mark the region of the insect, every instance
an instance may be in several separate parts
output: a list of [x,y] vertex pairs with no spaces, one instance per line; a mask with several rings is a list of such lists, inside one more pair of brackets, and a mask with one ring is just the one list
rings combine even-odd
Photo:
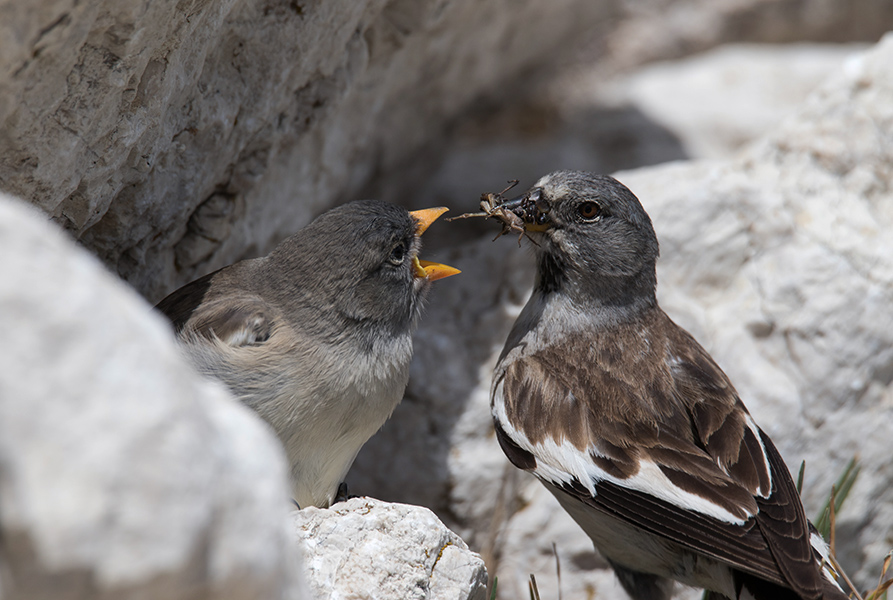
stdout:
[[502,207],[506,200],[504,194],[518,184],[520,180],[510,180],[508,186],[499,193],[486,193],[481,195],[480,206],[482,212],[472,213],[465,213],[446,220],[449,221],[477,217],[493,218],[501,222],[503,228],[494,240],[511,232],[519,234],[518,242],[520,247],[522,237],[526,235],[532,242],[536,243],[527,233],[524,224],[524,219],[512,211]]

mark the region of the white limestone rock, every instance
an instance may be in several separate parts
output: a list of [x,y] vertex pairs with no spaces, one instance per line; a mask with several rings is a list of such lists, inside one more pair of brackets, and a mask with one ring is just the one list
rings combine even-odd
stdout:
[[284,456],[278,443],[263,422],[219,386],[196,376],[179,354],[169,327],[144,301],[46,221],[43,214],[13,198],[0,194],[0,409],[0,595],[5,600],[126,598],[207,599],[300,598],[300,589],[285,523],[288,493]]
[[445,527],[431,511],[422,507],[387,503],[369,498],[354,498],[326,509],[310,508],[292,511],[295,538],[303,544],[305,576],[313,598],[339,600],[345,599],[420,600],[483,600],[486,596],[487,574],[481,557],[471,551],[461,539]]
[[613,103],[622,102],[634,105],[646,116],[678,137],[689,158],[728,158],[752,141],[768,135],[781,121],[799,108],[805,98],[833,73],[839,70],[847,58],[867,49],[866,44],[796,44],[784,45],[730,44],[686,59],[652,64],[620,77],[612,93],[607,92],[595,72],[584,88],[601,96],[610,95]]

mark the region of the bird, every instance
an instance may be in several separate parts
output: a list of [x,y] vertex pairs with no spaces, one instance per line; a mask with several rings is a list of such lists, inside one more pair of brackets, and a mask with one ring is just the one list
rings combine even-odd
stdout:
[[267,422],[282,442],[289,464],[293,501],[301,508],[312,506],[326,508],[347,495],[343,480],[361,447],[387,420],[403,396],[408,379],[414,328],[432,282],[459,273],[454,267],[418,259],[422,234],[447,209],[443,207],[411,211],[383,201],[363,200],[342,205],[325,212],[263,257],[240,261],[187,284],[164,298],[156,308],[170,320],[186,357],[201,374],[222,382],[235,396]]
[[673,581],[705,589],[712,598],[841,600],[846,597],[828,569],[828,547],[806,517],[795,484],[777,448],[751,416],[728,377],[703,347],[660,308],[656,299],[658,241],[650,219],[635,194],[611,176],[575,171],[556,171],[541,178],[526,192],[499,205],[519,218],[531,240],[537,266],[533,292],[510,331],[495,368],[491,388],[491,411],[497,440],[511,464],[536,476],[587,534],[615,572],[621,586],[634,600],[664,600],[672,596]]

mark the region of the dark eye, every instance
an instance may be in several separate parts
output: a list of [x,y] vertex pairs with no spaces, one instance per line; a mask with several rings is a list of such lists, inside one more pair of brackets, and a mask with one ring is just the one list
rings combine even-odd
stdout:
[[601,207],[595,202],[588,201],[582,203],[578,206],[577,211],[580,217],[587,221],[592,221],[601,215]]
[[405,244],[401,242],[394,246],[389,256],[389,259],[393,264],[398,265],[402,263],[406,255],[406,248]]

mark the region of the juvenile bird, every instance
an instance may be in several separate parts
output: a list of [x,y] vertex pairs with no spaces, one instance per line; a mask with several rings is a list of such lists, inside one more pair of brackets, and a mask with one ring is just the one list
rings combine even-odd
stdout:
[[220,381],[271,425],[283,444],[290,463],[293,497],[299,506],[329,507],[362,445],[383,425],[402,397],[407,383],[412,349],[412,333],[431,282],[460,272],[452,267],[418,260],[421,235],[447,208],[436,208],[410,212],[382,201],[358,201],[331,209],[283,242],[266,257],[241,261],[189,283],[161,301],[157,308],[171,319],[182,345],[197,370]]
[[491,391],[491,408],[498,442],[513,465],[533,473],[593,540],[595,546],[613,567],[622,586],[635,600],[662,600],[670,597],[673,580],[712,591],[713,598],[798,599],[844,599],[845,595],[821,565],[828,548],[808,522],[788,469],[769,437],[755,423],[729,379],[693,337],[673,322],[658,306],[655,290],[658,242],[649,217],[631,191],[611,177],[562,170],[543,177],[523,195],[501,205],[519,217],[534,243],[537,266],[534,292],[513,326],[498,362]]

